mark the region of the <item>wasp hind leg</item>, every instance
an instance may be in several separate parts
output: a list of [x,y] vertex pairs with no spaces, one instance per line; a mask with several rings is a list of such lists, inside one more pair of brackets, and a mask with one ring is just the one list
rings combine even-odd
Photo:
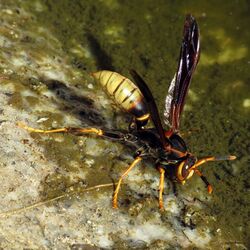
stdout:
[[63,133],[80,134],[87,134],[91,133],[101,136],[105,133],[100,129],[94,128],[81,128],[69,127],[54,129],[50,130],[46,130],[38,129],[30,127],[23,123],[19,122],[18,121],[17,126],[22,128],[30,132],[39,133],[49,134],[50,133]]
[[137,156],[133,162],[132,162],[128,168],[122,175],[119,180],[115,190],[114,193],[113,198],[113,202],[112,204],[113,208],[118,208],[117,202],[118,198],[118,195],[122,181],[128,174],[137,164],[138,163],[142,160],[142,158],[138,156],[138,158]]

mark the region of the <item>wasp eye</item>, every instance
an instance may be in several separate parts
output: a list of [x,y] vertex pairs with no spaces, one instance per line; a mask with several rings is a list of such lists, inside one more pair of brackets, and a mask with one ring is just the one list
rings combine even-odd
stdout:
[[177,171],[177,176],[178,180],[182,181],[188,179],[192,176],[194,172],[191,168],[195,163],[195,161],[196,161],[194,157],[188,157],[187,159],[182,161],[179,165]]
[[188,176],[190,172],[190,170],[188,170],[192,167],[190,166],[186,163],[186,165],[185,163],[183,167],[182,168],[182,172],[181,170],[182,176],[185,180]]

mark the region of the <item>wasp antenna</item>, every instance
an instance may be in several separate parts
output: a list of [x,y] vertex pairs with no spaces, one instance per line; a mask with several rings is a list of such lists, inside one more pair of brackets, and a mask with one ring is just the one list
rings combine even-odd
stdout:
[[192,167],[192,169],[196,169],[199,166],[209,161],[220,161],[231,160],[235,160],[236,158],[236,156],[230,155],[226,156],[210,156],[202,158],[195,163]]
[[218,161],[231,160],[235,160],[237,157],[233,155],[230,155],[226,156],[218,156],[213,158],[215,158],[214,161]]

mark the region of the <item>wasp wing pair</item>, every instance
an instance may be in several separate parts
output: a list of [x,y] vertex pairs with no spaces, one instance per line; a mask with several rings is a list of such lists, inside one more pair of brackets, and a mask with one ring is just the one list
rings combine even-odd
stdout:
[[[119,107],[130,113],[134,117],[129,126],[129,130],[127,133],[115,131],[108,131],[97,128],[73,128],[73,127],[48,130],[35,129],[20,123],[18,125],[31,132],[46,133],[59,133],[63,132],[77,134],[94,134],[106,138],[136,145],[136,152],[135,159],[130,165],[120,178],[115,190],[113,197],[113,207],[117,208],[118,194],[122,181],[133,168],[145,157],[152,157],[156,162],[156,166],[160,172],[159,195],[159,208],[163,209],[163,194],[165,171],[169,168],[173,168],[175,179],[183,184],[195,173],[199,175],[206,185],[210,194],[212,192],[212,188],[208,181],[196,167],[208,161],[231,160],[236,158],[232,156],[216,157],[212,156],[206,157],[199,160],[187,151],[185,143],[178,133],[181,115],[190,83],[192,75],[198,63],[200,52],[200,47],[199,30],[196,20],[191,15],[187,15],[185,20],[179,60],[177,71],[170,85],[166,99],[164,116],[166,124],[171,127],[166,132],[163,128],[157,107],[151,92],[144,80],[135,70],[130,70],[135,83],[115,72],[107,71],[100,71],[93,74],[94,78],[103,85],[106,90],[114,99]],[[153,122],[155,129],[146,129],[145,126],[150,118]]]
[[[130,72],[136,84],[136,85],[128,79],[115,72],[107,71],[100,71],[92,75],[104,86],[106,90],[122,108],[134,115],[137,122],[138,122],[137,127],[142,120],[145,124],[150,117],[160,137],[163,147],[172,143],[166,138],[157,107],[152,94],[146,83],[135,70],[131,70]],[[177,72],[174,77],[170,85],[166,98],[164,115],[166,124],[170,126],[172,132],[177,132],[179,128],[180,118],[184,105],[185,100],[191,80],[192,75],[198,62],[200,54],[200,47],[199,32],[197,22],[191,15],[187,15],[184,26],[183,36]]]

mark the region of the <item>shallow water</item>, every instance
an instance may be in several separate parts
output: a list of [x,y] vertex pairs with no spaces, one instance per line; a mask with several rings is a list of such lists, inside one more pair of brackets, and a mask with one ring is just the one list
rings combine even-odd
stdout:
[[[199,178],[194,177],[184,186],[177,186],[177,197],[173,194],[171,183],[167,182],[164,196],[166,211],[161,214],[157,209],[157,198],[158,173],[148,163],[131,173],[120,195],[120,210],[114,211],[111,207],[111,190],[104,190],[67,198],[62,201],[7,217],[1,223],[2,247],[79,248],[88,246],[122,249],[150,249],[197,248],[215,249],[219,245],[224,249],[245,249],[250,245],[249,210],[249,121],[250,101],[249,72],[250,62],[249,51],[250,33],[248,25],[250,7],[248,1],[231,1],[222,4],[215,1],[125,1],[108,0],[104,1],[1,1],[1,12],[1,101],[1,152],[2,180],[3,184],[1,212],[18,208],[65,193],[72,189],[116,181],[132,159],[131,152],[123,146],[96,138],[57,134],[49,136],[27,133],[14,125],[18,121],[24,121],[31,126],[46,128],[69,126],[101,126],[126,129],[128,117],[115,106],[89,74],[101,69],[110,69],[129,77],[129,69],[134,68],[143,76],[152,91],[161,114],[163,110],[166,92],[176,69],[185,13],[193,13],[199,25],[201,36],[201,58],[193,78],[181,123],[181,130],[191,151],[198,156],[235,154],[238,159],[233,162],[211,163],[203,166],[202,170],[213,186],[214,192],[209,196]],[[20,161],[17,156],[22,157],[22,164],[11,164]],[[35,231],[37,236],[29,236]]]

